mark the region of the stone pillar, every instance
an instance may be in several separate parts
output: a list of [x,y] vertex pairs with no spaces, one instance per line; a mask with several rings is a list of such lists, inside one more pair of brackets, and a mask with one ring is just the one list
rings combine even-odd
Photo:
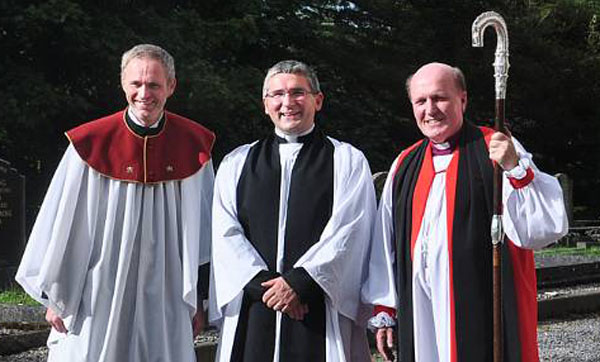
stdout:
[[573,182],[571,178],[567,175],[563,173],[559,173],[554,176],[558,179],[561,186],[563,193],[564,202],[567,213],[569,224],[572,225],[573,221]]
[[4,288],[13,283],[15,273],[21,258],[25,243],[25,177],[19,174],[17,170],[10,167],[10,163],[0,159],[0,288]]
[[379,172],[375,173],[372,177],[374,184],[378,202],[380,198],[383,190],[383,188],[387,177],[388,171],[383,171],[385,172]]

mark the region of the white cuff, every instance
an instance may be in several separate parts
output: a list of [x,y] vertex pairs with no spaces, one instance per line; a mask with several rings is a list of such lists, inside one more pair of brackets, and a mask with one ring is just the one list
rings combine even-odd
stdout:
[[387,313],[382,311],[375,316],[369,319],[367,326],[373,333],[378,329],[390,327],[394,327],[396,324],[395,320]]
[[529,167],[529,163],[527,159],[520,158],[517,165],[512,169],[508,171],[505,171],[506,176],[513,179],[520,180],[524,178],[527,174],[527,168]]

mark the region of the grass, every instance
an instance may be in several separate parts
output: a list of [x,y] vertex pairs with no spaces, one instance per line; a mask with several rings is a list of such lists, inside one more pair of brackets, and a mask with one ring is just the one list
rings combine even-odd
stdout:
[[600,256],[600,246],[592,246],[588,248],[584,249],[579,249],[575,247],[554,246],[537,251],[535,255],[548,256],[573,255],[594,256]]
[[36,306],[40,304],[32,298],[23,291],[19,286],[13,285],[7,289],[0,292],[0,303],[5,304],[25,305],[30,306]]

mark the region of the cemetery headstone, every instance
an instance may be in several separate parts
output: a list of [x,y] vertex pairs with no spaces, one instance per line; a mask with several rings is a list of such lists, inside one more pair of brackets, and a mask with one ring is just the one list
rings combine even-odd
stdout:
[[559,173],[555,175],[556,176],[560,184],[563,191],[563,196],[569,222],[571,225],[573,222],[573,182],[569,176],[563,173]]
[[388,172],[386,171],[382,171],[384,172],[378,172],[372,175],[373,180],[376,191],[377,199],[378,200],[380,199],[383,189],[387,176]]
[[17,170],[11,167],[9,162],[0,159],[0,287],[3,288],[12,283],[17,268],[25,245],[25,177],[17,172]]

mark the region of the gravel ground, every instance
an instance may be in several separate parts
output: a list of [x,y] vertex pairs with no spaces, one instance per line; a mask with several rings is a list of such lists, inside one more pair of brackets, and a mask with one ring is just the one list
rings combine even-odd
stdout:
[[[600,351],[598,350],[600,345],[600,313],[597,314],[577,317],[577,319],[542,322],[538,328],[538,335],[540,347],[540,361],[545,362],[595,362],[600,361]],[[0,356],[0,362],[44,362],[46,358],[47,348],[39,348],[24,353],[8,356]],[[209,338],[215,338],[214,334]]]
[[[538,328],[538,336],[540,348],[540,362],[600,362],[600,313],[586,316],[577,316],[569,320],[557,320],[541,322]],[[566,256],[541,257],[536,254],[536,267],[547,267],[600,261],[600,257]],[[22,353],[6,356],[0,356],[0,362],[46,362],[47,348],[42,347]],[[572,293],[570,289],[561,288],[556,290],[550,289],[541,291],[538,297],[540,300]],[[214,330],[196,339],[196,343],[215,341],[217,337]],[[598,290],[600,285],[595,284],[576,288]]]
[[[22,353],[5,356],[0,356],[0,362],[45,362],[47,357],[47,353],[48,351],[46,347],[41,347],[39,348],[30,350]],[[209,330],[196,338],[195,345],[202,343],[209,342],[216,342],[218,338],[218,334],[216,330]]]
[[557,362],[565,362],[575,361],[580,362],[596,362],[600,361],[600,313],[564,321],[550,321],[541,323],[538,327],[538,336],[540,347],[540,361]]
[[45,362],[47,355],[47,348],[43,347],[35,349],[29,351],[17,354],[5,356],[0,356],[0,361],[3,362]]

